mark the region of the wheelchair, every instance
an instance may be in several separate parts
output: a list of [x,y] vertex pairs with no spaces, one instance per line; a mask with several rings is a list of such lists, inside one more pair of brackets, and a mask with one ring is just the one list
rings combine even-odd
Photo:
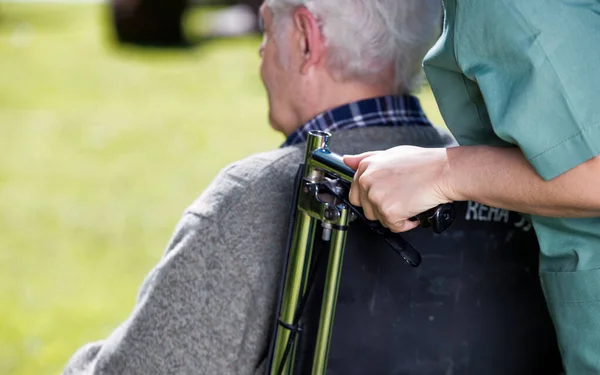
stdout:
[[311,132],[308,137],[304,163],[299,166],[288,234],[288,248],[267,358],[266,375],[409,375],[465,374],[502,375],[559,374],[562,370],[555,334],[542,292],[537,272],[539,246],[530,223],[524,215],[471,202],[460,202],[439,206],[411,219],[420,221],[420,227],[404,234],[394,234],[376,222],[366,221],[361,211],[348,202],[349,187],[354,173],[327,145],[331,136],[328,132]]

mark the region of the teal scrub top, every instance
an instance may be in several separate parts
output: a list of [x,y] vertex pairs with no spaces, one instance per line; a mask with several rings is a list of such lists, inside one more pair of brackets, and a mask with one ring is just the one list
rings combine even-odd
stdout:
[[[600,0],[444,0],[445,18],[442,36],[424,59],[424,69],[445,122],[460,145],[488,145],[506,147],[519,147],[540,176],[549,180],[600,154]],[[571,219],[531,216],[540,242],[540,275],[549,309],[556,328],[564,366],[568,375],[600,375],[600,218]]]

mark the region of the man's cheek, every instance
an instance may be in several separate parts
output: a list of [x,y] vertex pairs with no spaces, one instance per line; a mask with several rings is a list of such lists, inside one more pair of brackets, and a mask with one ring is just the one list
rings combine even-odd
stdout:
[[267,87],[267,73],[266,75],[267,69],[263,60],[260,65],[260,78],[264,86]]
[[280,75],[276,68],[271,63],[265,62],[262,67],[261,72],[262,78],[264,84],[267,88],[273,95],[272,91],[277,90],[281,83]]

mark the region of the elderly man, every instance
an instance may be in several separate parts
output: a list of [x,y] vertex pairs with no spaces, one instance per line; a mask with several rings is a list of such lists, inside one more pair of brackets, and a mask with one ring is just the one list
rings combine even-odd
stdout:
[[261,75],[268,94],[270,124],[288,137],[283,146],[276,150],[252,156],[225,168],[199,198],[187,209],[176,230],[161,261],[149,274],[141,287],[136,305],[131,314],[106,340],[82,347],[70,360],[63,374],[141,374],[252,374],[262,371],[272,324],[285,247],[288,216],[297,166],[303,159],[304,141],[309,129],[325,129],[334,132],[332,149],[339,153],[355,153],[409,143],[425,147],[445,147],[453,141],[447,134],[433,127],[425,117],[416,98],[408,94],[419,84],[420,62],[437,35],[441,9],[438,0],[267,0],[261,9],[265,37],[259,51],[262,59]]

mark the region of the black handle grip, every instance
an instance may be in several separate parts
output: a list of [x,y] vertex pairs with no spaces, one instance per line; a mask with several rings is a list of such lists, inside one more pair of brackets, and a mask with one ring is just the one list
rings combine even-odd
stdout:
[[383,235],[385,241],[405,262],[414,267],[420,266],[421,261],[421,256],[419,252],[411,245],[400,235],[392,232],[388,230],[389,233]]
[[431,227],[434,232],[438,234],[443,232],[451,225],[454,220],[456,215],[454,205],[451,203],[447,203],[435,207],[415,216],[409,219],[412,221],[419,221],[420,225],[424,227]]

